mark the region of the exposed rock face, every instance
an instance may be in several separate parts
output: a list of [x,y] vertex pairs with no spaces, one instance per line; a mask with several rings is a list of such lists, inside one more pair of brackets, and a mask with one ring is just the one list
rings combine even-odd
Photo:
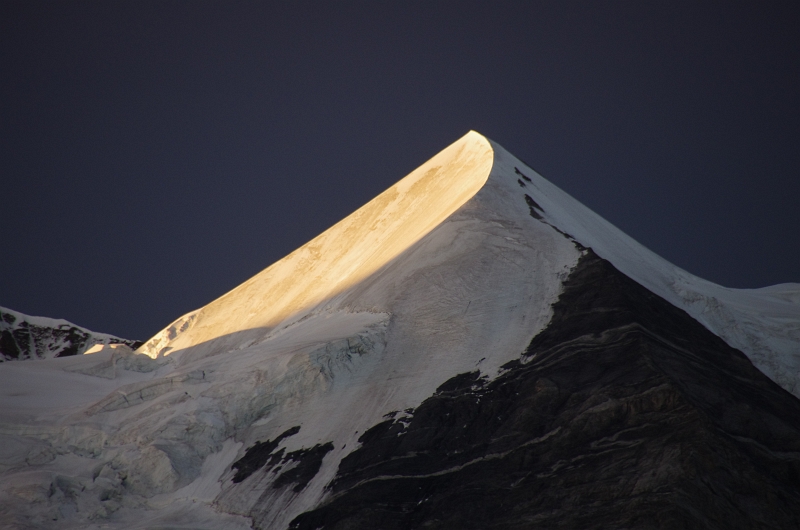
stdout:
[[530,528],[724,528],[800,528],[800,402],[753,367],[750,361],[683,312],[634,282],[589,250],[568,278],[549,327],[533,339],[523,357],[493,381],[486,382],[477,371],[452,378],[419,406],[373,427],[359,438],[361,446],[343,459],[329,488],[332,495],[325,504],[296,518],[290,526],[295,529]]
[[142,342],[90,331],[63,320],[56,320],[40,317],[33,317],[0,307],[0,361],[60,357],[82,354],[97,344],[124,344],[136,350]]

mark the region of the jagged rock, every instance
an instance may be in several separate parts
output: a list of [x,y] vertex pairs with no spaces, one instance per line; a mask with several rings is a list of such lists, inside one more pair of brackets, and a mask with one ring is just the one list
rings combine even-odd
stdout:
[[41,317],[34,317],[4,308],[0,308],[0,361],[62,357],[82,354],[96,346],[124,345],[136,350],[143,343],[139,341],[124,339],[106,334],[93,332],[63,320],[58,320]]

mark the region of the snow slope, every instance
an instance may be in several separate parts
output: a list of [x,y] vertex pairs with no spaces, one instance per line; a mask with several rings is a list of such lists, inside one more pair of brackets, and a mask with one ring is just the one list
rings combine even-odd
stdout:
[[[723,287],[695,276],[666,261],[628,236],[601,217],[530,169],[531,186],[537,201],[543,207],[545,219],[610,261],[623,273],[688,313],[732,346],[744,352],[759,369],[787,390],[800,398],[800,283],[784,284],[757,289],[736,289]],[[493,143],[495,155],[494,172],[507,174],[514,171],[514,167],[522,168],[524,164],[499,146]]]
[[[698,279],[660,259],[479,134],[470,132],[345,220],[219,299],[177,320],[141,347],[138,359],[105,353],[88,356],[0,366],[0,473],[0,516],[23,527],[114,527],[285,528],[295,516],[320,504],[341,460],[358,446],[358,436],[390,414],[416,407],[450,377],[477,369],[491,379],[507,361],[518,359],[532,337],[547,325],[564,279],[588,246],[640,283],[680,307],[753,359],[754,363],[790,391],[797,393],[799,309],[797,284],[745,291],[726,289]],[[296,457],[282,460],[283,473],[238,474],[231,466],[257,443],[280,438],[275,447]],[[306,483],[302,470],[319,466]],[[302,460],[321,451],[320,461]]]

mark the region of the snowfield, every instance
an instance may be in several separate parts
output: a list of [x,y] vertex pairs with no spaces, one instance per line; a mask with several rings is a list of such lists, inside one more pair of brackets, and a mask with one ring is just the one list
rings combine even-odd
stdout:
[[[477,369],[488,378],[496,377],[504,364],[519,358],[531,338],[547,326],[564,279],[588,246],[631,278],[685,311],[747,356],[761,370],[788,391],[800,397],[800,284],[790,284],[750,290],[728,289],[697,278],[651,253],[488,139],[472,131],[343,221],[217,300],[175,321],[133,353],[107,349],[90,355],[0,365],[0,518],[14,528],[286,528],[296,516],[324,502],[340,461],[359,446],[358,437],[389,414],[416,407],[450,377]],[[232,466],[253,446],[289,432],[278,447],[298,457],[281,461],[282,472],[239,474]],[[314,466],[300,457],[315,448],[324,456],[305,484],[303,466]],[[280,476],[295,477],[288,487],[276,487]]]

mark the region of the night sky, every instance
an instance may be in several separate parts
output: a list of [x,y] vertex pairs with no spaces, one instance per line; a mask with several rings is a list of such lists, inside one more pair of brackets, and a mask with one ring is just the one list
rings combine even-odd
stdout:
[[144,340],[182,314],[210,302],[346,216],[472,128],[493,139],[562,188],[661,256],[697,275],[734,288],[800,281],[800,20],[795,2],[464,2],[143,2],[3,2],[0,6],[0,223],[0,305],[26,313],[65,319],[97,331]]

